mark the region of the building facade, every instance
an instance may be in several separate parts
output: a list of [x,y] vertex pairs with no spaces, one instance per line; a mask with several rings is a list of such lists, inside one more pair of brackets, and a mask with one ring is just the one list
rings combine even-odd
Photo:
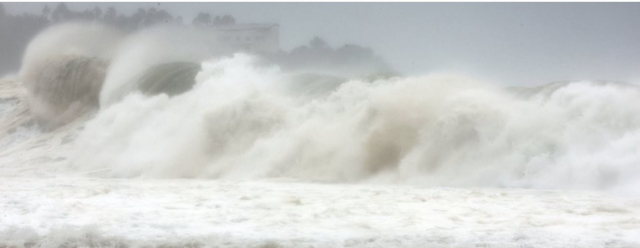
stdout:
[[217,32],[217,42],[221,45],[234,52],[241,51],[253,53],[276,53],[279,49],[279,24],[234,24],[232,25],[218,25],[213,27]]

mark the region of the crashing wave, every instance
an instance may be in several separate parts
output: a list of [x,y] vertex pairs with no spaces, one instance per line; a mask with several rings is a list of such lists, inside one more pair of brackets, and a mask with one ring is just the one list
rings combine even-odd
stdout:
[[640,93],[616,84],[572,83],[554,89],[553,94],[535,93],[528,97],[465,77],[435,74],[421,77],[399,77],[374,81],[348,80],[334,85],[328,84],[323,94],[300,94],[291,85],[306,85],[305,77],[296,77],[276,68],[256,66],[251,57],[237,55],[233,58],[204,62],[192,90],[173,97],[136,94],[104,110],[88,123],[85,131],[78,141],[79,155],[73,163],[87,170],[105,169],[103,176],[124,177],[138,176],[153,177],[198,177],[244,179],[281,177],[338,182],[384,182],[407,183],[435,186],[467,186],[601,189],[623,188],[634,184],[640,176],[635,168],[640,159],[633,147],[640,143],[640,107],[630,103],[640,98]]
[[156,65],[142,72],[134,81],[123,85],[111,95],[110,101],[115,102],[122,100],[127,95],[138,92],[147,95],[167,94],[169,96],[179,95],[191,89],[195,83],[195,78],[197,74],[201,69],[200,64],[191,62],[170,62]]
[[70,122],[88,109],[95,109],[98,105],[98,98],[110,59],[114,52],[121,37],[120,33],[110,28],[98,24],[76,23],[68,23],[51,27],[39,34],[29,45],[25,53],[20,71],[19,77],[28,90],[31,109],[38,119],[47,126],[54,127]]
[[[53,46],[31,45],[20,73],[20,79],[28,89],[32,110],[40,118],[57,125],[73,120],[82,109],[100,107],[99,113],[85,124],[81,135],[75,141],[71,163],[81,171],[99,171],[98,175],[110,177],[160,177],[252,179],[282,177],[311,181],[408,183],[435,186],[559,188],[619,190],[638,187],[640,155],[635,149],[640,142],[640,105],[634,104],[640,97],[636,85],[591,81],[555,83],[533,88],[505,89],[467,77],[447,74],[433,74],[417,77],[400,77],[350,78],[282,70],[277,66],[261,64],[256,57],[244,54],[221,58],[202,35],[186,32],[174,43],[153,43],[160,37],[171,37],[166,30],[152,30],[128,37],[125,45],[85,46],[86,40]],[[64,29],[35,39],[31,44],[41,44],[42,39],[54,41],[71,33]],[[190,51],[182,53],[171,48],[186,46]]]
[[106,72],[108,62],[99,58],[93,58],[70,56],[63,56],[46,60],[39,70],[36,76],[30,76],[30,80],[25,82],[29,92],[29,102],[31,107],[31,111],[42,121],[54,127],[71,121],[84,112],[98,107],[99,94]]

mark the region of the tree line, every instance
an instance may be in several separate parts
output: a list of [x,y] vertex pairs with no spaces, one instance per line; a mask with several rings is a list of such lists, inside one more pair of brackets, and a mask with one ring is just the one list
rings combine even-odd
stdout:
[[[124,31],[131,32],[147,27],[163,23],[171,23],[184,25],[185,20],[180,16],[174,16],[164,10],[151,7],[146,9],[140,8],[130,16],[119,12],[114,7],[110,7],[104,10],[99,7],[91,9],[77,11],[70,9],[65,3],[59,3],[52,9],[49,5],[45,5],[39,14],[26,13],[14,15],[7,13],[4,5],[0,2],[0,77],[8,73],[18,71],[22,55],[28,44],[33,37],[48,26],[64,22],[73,21],[92,21],[104,23]],[[191,22],[192,25],[202,26],[235,24],[235,20],[231,15],[215,16],[208,13],[200,12]]]
[[[52,10],[48,4],[44,6],[40,14],[25,13],[16,15],[12,15],[6,12],[4,5],[0,2],[0,77],[11,72],[16,72],[19,68],[23,52],[32,38],[48,26],[69,21],[78,21],[101,22],[127,32],[131,32],[161,23],[169,23],[185,25],[183,17],[179,16],[175,17],[166,11],[152,7],[146,9],[140,8],[131,15],[119,13],[114,7],[110,7],[103,11],[100,7],[78,11],[70,10],[65,3],[58,3]],[[330,46],[321,38],[315,37],[307,44],[298,47],[289,52],[282,51],[267,56],[268,59],[287,69],[293,69],[316,68],[332,70],[339,69],[354,71],[354,70],[377,71],[392,71],[382,58],[376,55],[371,49],[352,44],[348,44],[335,49]],[[235,18],[229,15],[215,16],[205,12],[200,12],[189,24],[200,27],[223,25],[231,25],[236,23]]]
[[269,55],[270,60],[286,69],[293,70],[314,70],[327,71],[347,75],[393,75],[397,73],[388,65],[384,59],[375,53],[372,49],[353,44],[347,44],[334,48],[323,39],[316,36],[309,41],[308,44],[299,46],[288,52],[281,51],[275,54]]

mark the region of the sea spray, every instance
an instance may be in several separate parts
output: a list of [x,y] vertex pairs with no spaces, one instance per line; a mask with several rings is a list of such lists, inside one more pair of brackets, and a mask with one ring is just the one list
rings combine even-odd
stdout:
[[111,28],[95,23],[67,23],[49,27],[31,41],[25,53],[18,78],[28,89],[31,110],[40,121],[47,126],[54,127],[70,122],[89,109],[98,108],[98,99],[109,63],[109,61],[117,49],[119,40],[123,37],[121,33]]
[[189,63],[199,63],[208,58],[218,57],[228,51],[219,45],[217,39],[218,34],[213,30],[205,30],[193,27],[187,27],[176,25],[159,25],[141,30],[126,37],[119,48],[107,74],[103,88],[100,94],[100,105],[105,107],[117,102],[130,93],[139,91],[141,82],[150,76],[145,73],[159,65],[178,62]]
[[295,84],[305,85],[304,81],[292,82],[293,77],[275,67],[257,66],[251,56],[238,54],[231,58],[215,59],[204,62],[192,90],[177,96],[132,94],[101,112],[87,124],[86,129],[77,142],[78,152],[73,164],[87,170],[104,169],[103,176],[128,177],[191,177],[242,179],[285,177],[303,180],[337,182],[382,182],[407,183],[434,186],[474,186],[589,189],[609,189],[634,182],[640,175],[637,165],[640,159],[636,144],[640,144],[640,106],[632,103],[640,98],[640,91],[633,87],[587,82],[569,83],[552,91],[545,91],[526,97],[487,83],[461,76],[436,74],[419,77],[399,77],[377,81],[349,80],[319,95],[295,94],[286,87]]

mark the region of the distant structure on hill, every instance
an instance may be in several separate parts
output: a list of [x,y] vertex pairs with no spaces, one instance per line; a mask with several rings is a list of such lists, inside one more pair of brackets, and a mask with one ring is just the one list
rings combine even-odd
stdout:
[[229,49],[233,51],[243,51],[255,53],[275,53],[279,51],[279,25],[274,23],[265,23],[263,24],[240,24],[218,25],[211,26],[211,28],[217,30],[219,34],[217,38],[218,42],[224,46],[228,46]]

